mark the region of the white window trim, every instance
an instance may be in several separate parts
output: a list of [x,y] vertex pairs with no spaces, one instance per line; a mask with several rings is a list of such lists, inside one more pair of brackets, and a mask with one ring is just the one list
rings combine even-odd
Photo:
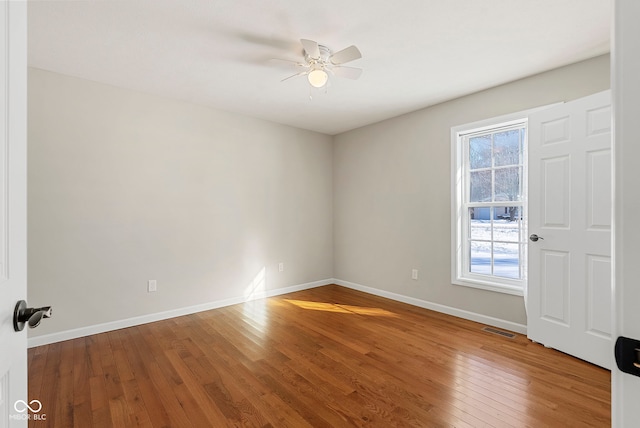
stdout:
[[[540,107],[487,119],[457,126],[451,128],[451,164],[452,168],[451,191],[451,211],[453,215],[451,233],[451,280],[452,284],[515,295],[523,296],[526,289],[526,259],[522,261],[525,265],[525,274],[522,280],[504,279],[483,275],[463,274],[462,251],[464,247],[462,243],[463,235],[462,229],[464,216],[461,210],[463,203],[463,177],[464,151],[460,142],[461,135],[495,128],[499,126],[506,126],[523,122],[527,123],[529,115],[537,111],[545,109],[552,106]],[[525,149],[523,180],[523,187],[527,195],[527,158]],[[527,232],[527,219],[525,216],[524,221],[525,235]],[[527,207],[528,201],[525,197],[523,204]]]

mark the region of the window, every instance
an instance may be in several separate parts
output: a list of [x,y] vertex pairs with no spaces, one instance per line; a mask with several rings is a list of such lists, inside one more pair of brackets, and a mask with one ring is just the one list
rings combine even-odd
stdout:
[[452,234],[453,241],[452,280],[454,284],[463,285],[522,295],[526,276],[526,137],[527,121],[525,115],[521,119],[495,120],[452,128],[453,188],[453,211],[455,215]]

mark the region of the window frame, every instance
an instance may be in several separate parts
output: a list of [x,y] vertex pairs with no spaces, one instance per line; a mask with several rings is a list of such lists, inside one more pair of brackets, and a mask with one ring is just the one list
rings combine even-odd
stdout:
[[[522,227],[523,241],[527,238],[527,197],[528,185],[527,181],[528,173],[527,169],[528,157],[527,130],[529,114],[542,108],[538,108],[453,127],[451,129],[452,193],[451,203],[453,216],[452,223],[452,245],[451,278],[452,284],[516,295],[523,296],[526,289],[527,273],[527,263],[526,244],[522,247],[521,258],[523,273],[522,279],[514,279],[468,272],[470,262],[468,240],[468,213],[466,195],[469,167],[467,150],[464,146],[464,142],[469,135],[498,130],[524,124],[525,133],[522,169],[522,201],[515,204],[522,206]],[[491,203],[497,206],[513,206],[509,201]]]

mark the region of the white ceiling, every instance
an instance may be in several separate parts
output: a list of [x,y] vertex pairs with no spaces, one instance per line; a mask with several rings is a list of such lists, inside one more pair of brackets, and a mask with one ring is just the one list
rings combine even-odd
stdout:
[[[354,0],[125,0],[41,1],[29,0],[29,66],[195,103],[332,135],[517,79],[609,52],[612,0]],[[310,88],[304,76],[280,82],[295,72],[269,61],[273,58],[302,60],[301,38],[313,39],[335,51],[355,43],[364,57],[348,64],[365,69],[359,80],[333,79],[326,93],[320,92],[309,100]]]

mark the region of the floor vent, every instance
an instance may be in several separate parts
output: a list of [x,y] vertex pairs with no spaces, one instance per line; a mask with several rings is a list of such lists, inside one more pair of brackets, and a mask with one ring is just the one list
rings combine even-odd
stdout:
[[500,330],[490,327],[485,327],[481,330],[483,331],[491,333],[512,339],[516,337],[516,335],[515,334]]

